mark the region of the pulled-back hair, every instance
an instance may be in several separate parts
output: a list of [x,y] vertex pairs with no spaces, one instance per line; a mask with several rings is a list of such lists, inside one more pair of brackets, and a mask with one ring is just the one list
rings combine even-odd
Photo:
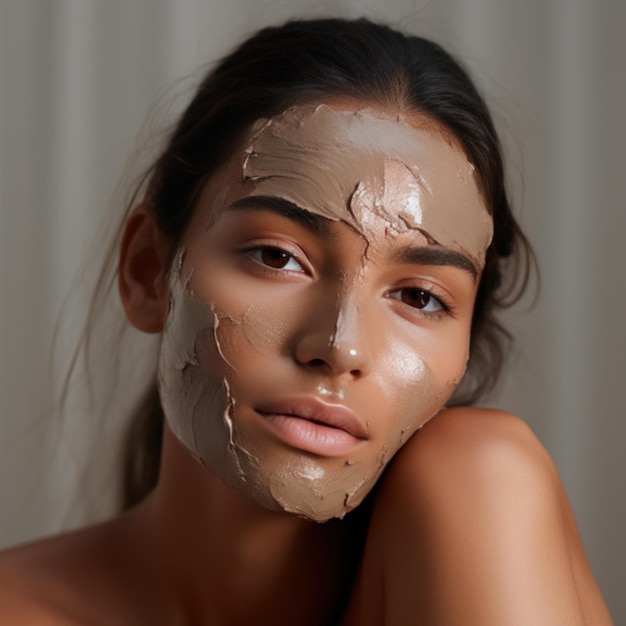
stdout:
[[[494,386],[501,371],[509,335],[497,319],[495,313],[517,301],[526,287],[533,254],[511,211],[506,191],[500,145],[486,104],[461,66],[440,45],[416,36],[409,36],[367,20],[322,19],[309,21],[291,21],[281,26],[262,29],[227,56],[204,78],[161,153],[144,176],[145,201],[151,206],[158,225],[172,241],[172,250],[183,233],[199,194],[208,179],[234,153],[255,120],[274,116],[293,105],[325,101],[335,97],[348,97],[370,104],[393,105],[408,113],[424,114],[453,133],[475,168],[479,187],[494,223],[494,239],[486,254],[486,263],[476,299],[471,332],[470,357],[467,373],[454,399],[455,404],[475,402]],[[140,500],[157,482],[163,414],[154,382],[133,418],[126,442],[123,503],[126,508]]]

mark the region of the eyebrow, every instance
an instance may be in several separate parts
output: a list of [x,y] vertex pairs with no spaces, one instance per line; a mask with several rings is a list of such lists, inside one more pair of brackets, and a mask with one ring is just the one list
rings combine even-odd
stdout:
[[458,268],[469,273],[476,280],[478,276],[478,271],[471,259],[462,253],[445,248],[437,247],[423,247],[405,246],[394,253],[393,260],[398,263],[424,265],[443,266],[450,266]]
[[[316,236],[326,237],[330,235],[332,221],[328,219],[305,210],[294,203],[279,197],[271,196],[247,196],[233,202],[227,209],[232,211],[256,209],[266,210],[277,214],[297,223]],[[437,247],[413,246],[407,245],[393,253],[392,260],[397,263],[406,264],[441,266],[452,266],[467,272],[476,280],[478,276],[478,271],[472,260],[467,256],[459,252],[447,248]]]
[[330,233],[330,220],[312,213],[301,208],[293,202],[278,197],[270,196],[249,196],[235,201],[229,206],[227,210],[237,210],[258,209],[267,210],[277,214],[295,222],[310,232],[318,236],[327,237]]

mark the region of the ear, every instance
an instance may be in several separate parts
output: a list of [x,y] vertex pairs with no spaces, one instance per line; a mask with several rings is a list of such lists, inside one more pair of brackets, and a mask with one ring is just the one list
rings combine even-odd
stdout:
[[118,273],[118,285],[123,306],[129,322],[139,330],[149,333],[162,332],[169,307],[169,290],[167,282],[168,259],[171,242],[157,225],[151,209],[147,204],[141,204],[134,209],[125,224],[121,243]]

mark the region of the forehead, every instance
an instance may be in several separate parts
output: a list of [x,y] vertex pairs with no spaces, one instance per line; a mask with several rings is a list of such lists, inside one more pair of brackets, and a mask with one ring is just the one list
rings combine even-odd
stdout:
[[406,118],[371,109],[340,110],[324,105],[304,105],[294,107],[273,118],[257,122],[252,130],[244,155],[243,177],[255,184],[251,196],[279,197],[305,210],[332,220],[344,221],[366,236],[370,225],[383,222],[390,231],[417,230],[424,234],[429,242],[462,251],[481,265],[492,235],[492,221],[486,209],[475,179],[474,168],[456,142],[423,117]]

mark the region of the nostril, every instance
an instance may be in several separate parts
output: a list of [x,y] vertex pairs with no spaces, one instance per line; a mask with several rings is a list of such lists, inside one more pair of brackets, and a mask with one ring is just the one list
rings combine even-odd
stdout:
[[315,358],[310,361],[310,365],[319,367],[320,366],[325,365],[325,361],[323,359],[317,358]]

